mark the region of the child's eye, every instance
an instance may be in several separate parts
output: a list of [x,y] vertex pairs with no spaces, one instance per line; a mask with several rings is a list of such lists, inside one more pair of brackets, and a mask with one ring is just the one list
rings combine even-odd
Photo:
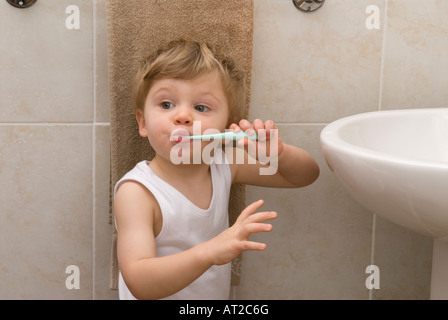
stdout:
[[207,107],[203,105],[198,105],[194,107],[196,108],[195,109],[200,112],[204,112],[209,110],[210,108]]
[[162,108],[165,109],[169,109],[175,106],[173,105],[175,104],[168,102],[162,102],[161,105]]

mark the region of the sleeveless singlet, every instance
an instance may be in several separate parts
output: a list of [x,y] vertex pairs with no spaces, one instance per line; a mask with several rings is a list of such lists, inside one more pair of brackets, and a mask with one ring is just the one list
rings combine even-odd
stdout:
[[[163,219],[162,228],[156,239],[157,257],[170,255],[184,251],[198,244],[209,240],[228,228],[228,205],[231,183],[231,177],[230,168],[224,153],[221,149],[216,148],[214,157],[210,165],[213,193],[211,201],[208,209],[200,209],[175,188],[157,176],[148,165],[150,161],[143,161],[138,164],[117,182],[114,191],[116,193],[121,184],[128,180],[136,181],[143,185],[154,195],[160,207]],[[230,263],[220,266],[213,266],[188,286],[176,293],[163,299],[197,300],[202,299],[229,299],[231,270]],[[120,272],[119,274],[119,296],[121,300],[135,299],[127,287]]]

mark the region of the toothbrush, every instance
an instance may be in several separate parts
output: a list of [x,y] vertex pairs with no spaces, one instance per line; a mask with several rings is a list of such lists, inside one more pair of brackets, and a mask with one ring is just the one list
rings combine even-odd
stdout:
[[213,139],[230,140],[240,140],[246,138],[250,140],[257,140],[258,138],[256,132],[255,134],[255,131],[253,135],[249,135],[244,132],[242,130],[238,132],[229,131],[224,133],[211,134],[205,135],[179,136],[182,138],[188,138],[194,140],[194,139],[207,140]]

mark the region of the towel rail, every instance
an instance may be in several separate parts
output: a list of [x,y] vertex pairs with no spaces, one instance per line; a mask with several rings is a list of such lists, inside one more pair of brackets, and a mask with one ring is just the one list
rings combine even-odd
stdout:
[[37,0],[6,0],[9,4],[15,7],[20,8],[27,8],[33,5]]
[[326,0],[293,0],[293,4],[294,4],[296,8],[304,12],[311,12],[315,11],[321,7],[325,1]]

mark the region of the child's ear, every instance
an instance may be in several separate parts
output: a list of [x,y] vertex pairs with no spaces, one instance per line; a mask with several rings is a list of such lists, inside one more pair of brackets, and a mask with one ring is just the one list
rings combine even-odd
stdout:
[[148,137],[144,115],[144,114],[143,110],[140,110],[140,109],[136,111],[136,117],[139,127],[139,132],[140,136],[144,137]]

